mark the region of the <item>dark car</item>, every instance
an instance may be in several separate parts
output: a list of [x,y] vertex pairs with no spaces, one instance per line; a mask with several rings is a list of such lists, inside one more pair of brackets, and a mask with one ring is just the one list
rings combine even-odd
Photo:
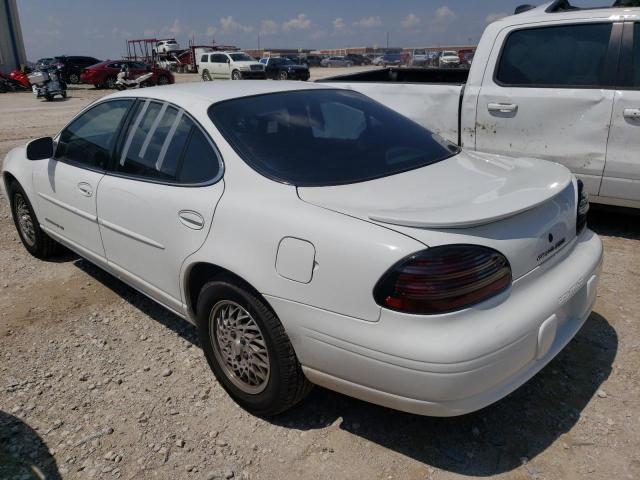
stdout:
[[289,55],[286,57],[296,64],[304,66],[308,68],[311,67],[317,67],[321,66],[321,62],[322,58],[318,55]]
[[67,83],[77,84],[81,82],[81,74],[85,68],[96,64],[101,61],[93,57],[83,56],[57,56],[55,59],[55,63],[60,67],[60,71],[63,78]]
[[306,64],[310,67],[320,67],[321,65],[322,57],[319,55],[307,55],[305,58]]
[[41,58],[36,61],[35,63],[36,63],[35,67],[38,69],[43,68],[52,64],[56,62],[55,58],[51,57],[44,57],[46,58]]
[[398,54],[393,53],[389,53],[384,55],[383,54],[382,60],[381,58],[380,64],[385,67],[389,65],[396,66],[397,66],[401,65],[402,61],[402,55],[398,53]]
[[128,64],[129,74],[130,78],[135,78],[150,71],[153,72],[153,76],[145,83],[152,85],[158,85],[173,84],[175,81],[173,74],[168,70],[156,67],[152,67],[142,62],[125,60],[108,60],[91,66],[83,71],[81,75],[81,80],[83,83],[92,84],[97,88],[113,88],[117,79],[117,76],[124,64]]
[[262,58],[259,62],[265,65],[265,70],[267,78],[285,80],[300,80],[307,81],[310,77],[310,73],[308,67],[302,65],[298,65],[288,58],[284,57],[273,57],[269,58]]
[[371,60],[366,57],[362,55],[356,54],[348,54],[344,57],[348,59],[354,64],[352,65],[367,65],[371,64]]

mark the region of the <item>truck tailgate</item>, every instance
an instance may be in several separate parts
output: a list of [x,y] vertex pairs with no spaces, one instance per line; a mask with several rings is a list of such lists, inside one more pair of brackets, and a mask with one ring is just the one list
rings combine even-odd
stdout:
[[452,142],[457,144],[459,140],[459,114],[460,96],[464,85],[446,84],[375,83],[363,82],[333,82],[329,81],[321,83],[336,87],[350,89],[362,93],[387,106]]

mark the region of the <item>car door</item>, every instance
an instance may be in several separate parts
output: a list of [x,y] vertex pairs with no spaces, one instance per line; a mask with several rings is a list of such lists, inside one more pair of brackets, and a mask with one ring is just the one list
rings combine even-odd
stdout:
[[543,158],[563,164],[584,180],[589,194],[598,194],[605,164],[607,142],[613,105],[615,75],[622,28],[622,23],[596,23],[556,24],[524,28],[520,26],[504,30],[497,36],[496,47],[489,57],[489,65],[497,65],[485,72],[478,101],[475,127],[476,149],[480,151]]
[[215,79],[216,78],[224,78],[224,73],[226,69],[226,56],[221,54],[215,54],[211,56],[211,71]]
[[624,27],[623,43],[620,67],[620,85],[615,92],[612,122],[607,151],[607,158],[600,192],[600,196],[625,201],[640,202],[640,48],[640,22],[627,22]]
[[133,104],[133,100],[112,100],[97,104],[79,115],[60,133],[56,140],[56,148],[54,158],[36,163],[32,180],[37,194],[38,215],[43,228],[54,237],[60,239],[94,261],[103,261],[105,256],[97,221],[96,195],[99,184],[104,175],[104,170],[115,145],[117,136],[129,109]]
[[101,182],[98,191],[98,216],[101,234],[109,267],[123,279],[178,313],[182,312],[181,290],[179,284],[179,271],[184,260],[200,248],[208,234],[214,211],[223,191],[221,157],[208,135],[183,109],[159,101],[139,100],[131,114],[129,124],[108,173]]

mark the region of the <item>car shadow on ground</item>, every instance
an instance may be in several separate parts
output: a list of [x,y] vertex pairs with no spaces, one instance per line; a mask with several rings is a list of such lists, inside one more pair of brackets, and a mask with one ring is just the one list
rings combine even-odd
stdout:
[[[341,429],[430,466],[465,475],[486,476],[510,471],[524,464],[534,476],[536,467],[527,464],[556,441],[565,441],[569,446],[589,444],[586,440],[578,438],[558,440],[573,427],[579,419],[582,411],[595,395],[603,381],[610,375],[618,346],[617,334],[605,318],[594,312],[574,339],[550,364],[531,380],[506,398],[476,413],[454,418],[423,417],[400,412],[364,402],[321,388],[316,387],[306,399],[293,409],[269,421],[282,427],[303,430],[321,429],[337,423]],[[74,264],[144,313],[195,345],[200,346],[196,328],[87,261],[78,258]]]
[[195,326],[166,309],[157,303],[126,284],[114,276],[98,267],[90,262],[70,252],[71,256],[75,266],[108,288],[135,307],[151,318],[173,331],[181,337],[196,346],[200,346],[197,330]]
[[37,479],[58,480],[62,478],[58,470],[56,462],[42,438],[30,427],[18,418],[0,410],[0,479]]
[[640,210],[626,208],[592,204],[590,210],[588,221],[588,227],[600,235],[619,237],[630,239],[640,239]]

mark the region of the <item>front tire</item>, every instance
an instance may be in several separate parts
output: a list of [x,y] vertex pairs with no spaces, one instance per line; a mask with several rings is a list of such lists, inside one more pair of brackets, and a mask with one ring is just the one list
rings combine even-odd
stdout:
[[231,78],[233,80],[239,80],[242,78],[240,73],[238,70],[234,70],[232,73]]
[[210,73],[206,68],[202,73],[202,80],[205,81],[212,81],[212,78]]
[[284,71],[280,71],[278,77],[281,80],[287,80],[288,78],[288,74],[287,72],[283,70]]
[[59,251],[60,245],[50,237],[41,229],[31,204],[25,192],[18,182],[14,180],[10,184],[8,190],[13,221],[22,242],[27,251],[36,258],[43,259],[49,258]]
[[69,82],[70,83],[75,84],[79,84],[80,82],[80,78],[79,74],[75,73],[71,73],[68,78]]
[[108,76],[105,83],[105,87],[109,89],[113,89],[115,87],[116,83],[116,77],[112,76]]
[[160,75],[157,81],[157,85],[161,86],[169,84],[169,78],[165,75]]
[[284,328],[275,314],[261,298],[240,282],[230,277],[220,277],[204,285],[199,295],[197,305],[197,321],[200,339],[207,360],[217,379],[230,396],[244,409],[257,416],[273,416],[289,409],[305,397],[312,387],[304,375]]

